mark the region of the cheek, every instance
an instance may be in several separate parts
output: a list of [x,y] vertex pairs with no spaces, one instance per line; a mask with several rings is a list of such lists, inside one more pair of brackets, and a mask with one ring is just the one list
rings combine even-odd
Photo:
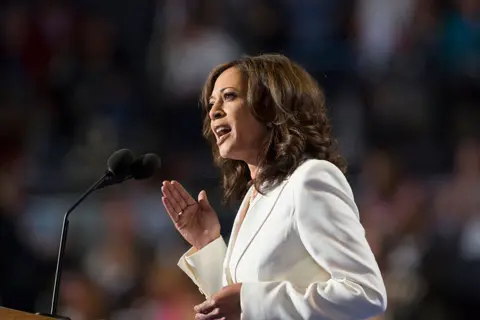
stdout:
[[264,126],[258,123],[254,130],[251,131],[254,132],[255,140],[260,143],[261,142],[263,142],[266,138],[268,134],[268,132]]
[[266,128],[263,124],[256,120],[254,116],[248,111],[239,108],[239,112],[234,115],[235,123],[234,136],[234,140],[238,143],[245,147],[249,148],[253,147],[257,147],[262,144],[262,143],[268,134],[268,132]]
[[262,144],[267,135],[267,132],[264,126],[259,123],[255,121],[256,122],[252,122],[242,130],[240,138],[251,146],[258,146]]

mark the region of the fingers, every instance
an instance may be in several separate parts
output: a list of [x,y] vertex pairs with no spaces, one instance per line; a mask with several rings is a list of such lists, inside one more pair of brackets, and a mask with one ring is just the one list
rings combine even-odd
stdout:
[[196,313],[195,319],[200,320],[215,320],[224,319],[224,318],[221,314],[220,309],[216,304],[217,303],[213,300],[207,300],[205,301],[199,305],[195,306],[194,309]]
[[176,194],[182,198],[186,205],[187,206],[193,205],[196,203],[192,196],[186,191],[180,183],[176,181],[172,181],[171,184]]
[[178,228],[182,228],[185,223],[185,219],[182,219],[182,215],[185,210],[193,205],[197,204],[196,202],[190,195],[183,187],[179,182],[175,181],[170,182],[165,180],[161,188],[163,194],[162,201],[167,212]]
[[195,306],[194,309],[197,313],[207,313],[212,312],[215,307],[216,304],[214,300],[210,299],[205,301],[200,304]]
[[181,184],[176,181],[169,182],[168,180],[163,182],[162,190],[169,199],[171,203],[175,210],[180,209],[180,211],[192,205],[196,204],[195,200],[191,196],[183,187]]
[[227,319],[221,315],[220,316],[220,312],[219,308],[215,308],[213,311],[207,314],[199,313],[196,314],[195,317],[196,320],[222,320]]
[[167,188],[170,193],[172,196],[175,202],[177,202],[182,209],[183,210],[188,206],[186,201],[185,200],[181,195],[175,186],[171,183],[167,183]]
[[176,199],[172,193],[171,188],[169,182],[164,182],[162,188],[161,187],[163,195],[164,193],[164,198],[168,198],[168,204],[169,204],[172,211],[175,215],[175,216],[183,210],[184,208]]
[[199,193],[198,198],[198,202],[201,207],[205,210],[209,210],[211,207],[209,202],[205,191],[203,190]]
[[162,197],[162,201],[166,210],[168,214],[175,223],[176,223],[179,221],[179,217],[178,213],[172,206],[168,198],[166,197]]

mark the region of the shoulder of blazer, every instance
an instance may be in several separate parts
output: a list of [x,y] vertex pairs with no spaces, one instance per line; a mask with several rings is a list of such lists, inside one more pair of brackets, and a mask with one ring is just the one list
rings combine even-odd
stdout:
[[289,180],[294,186],[301,186],[314,181],[341,191],[353,199],[353,193],[351,187],[342,171],[336,166],[329,161],[317,159],[307,159],[294,171]]

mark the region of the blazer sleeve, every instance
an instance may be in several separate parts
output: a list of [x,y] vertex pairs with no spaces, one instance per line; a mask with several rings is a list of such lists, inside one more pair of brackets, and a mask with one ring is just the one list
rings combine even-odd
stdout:
[[304,247],[319,266],[331,274],[330,280],[311,283],[305,290],[301,290],[292,283],[284,281],[242,283],[241,294],[242,319],[366,319],[377,315],[385,311],[387,302],[386,291],[379,268],[365,237],[365,232],[360,222],[358,213],[349,184],[341,171],[328,161],[312,160],[296,170],[301,170],[296,177],[292,176],[293,190],[295,226]]
[[205,295],[207,298],[219,291],[222,287],[223,264],[226,254],[226,244],[222,237],[219,237],[197,252],[193,247],[179,259],[178,265],[190,278],[198,287],[201,293]]

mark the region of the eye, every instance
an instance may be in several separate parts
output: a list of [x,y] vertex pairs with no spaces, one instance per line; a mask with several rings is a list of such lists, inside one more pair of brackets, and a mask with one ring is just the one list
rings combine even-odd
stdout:
[[209,111],[210,110],[213,108],[214,104],[214,102],[209,102],[207,106]]
[[232,92],[228,92],[224,94],[224,100],[226,101],[230,101],[235,99],[236,95],[236,94]]

